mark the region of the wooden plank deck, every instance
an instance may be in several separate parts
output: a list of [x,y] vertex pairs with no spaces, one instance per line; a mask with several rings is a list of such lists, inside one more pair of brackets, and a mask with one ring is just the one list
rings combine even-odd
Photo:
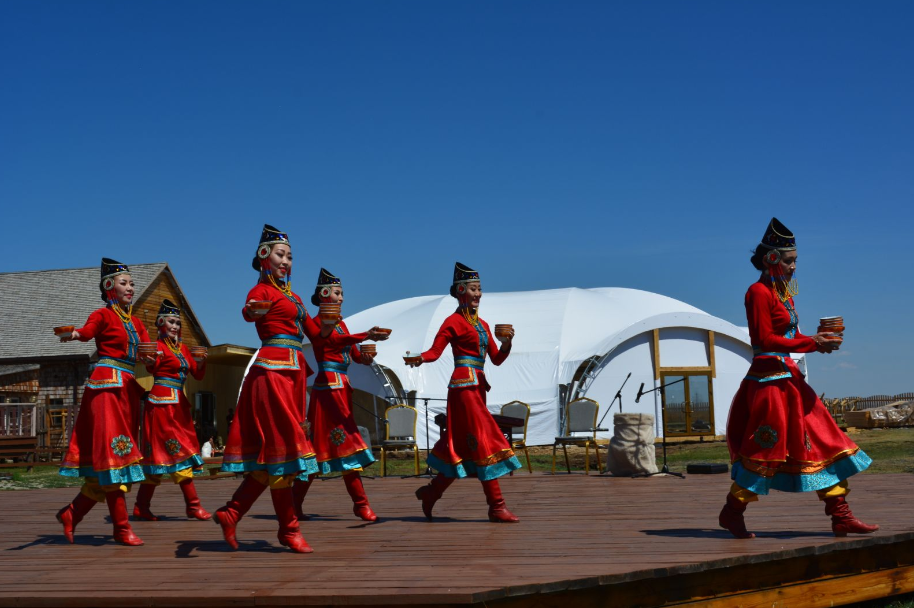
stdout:
[[[726,475],[629,479],[576,475],[518,475],[501,480],[508,506],[522,519],[518,525],[489,524],[483,494],[477,480],[458,480],[436,507],[436,522],[426,522],[412,492],[426,480],[389,478],[365,480],[366,491],[382,521],[370,525],[352,517],[350,500],[340,479],[315,482],[304,508],[315,516],[301,527],[315,554],[297,555],[278,545],[271,503],[266,493],[239,526],[240,551],[230,552],[214,523],[186,520],[179,488],[166,484],[158,489],[152,508],[164,521],[132,523],[145,545],[136,549],[113,543],[105,505],[98,505],[77,528],[75,546],[65,543],[53,514],[75,494],[71,488],[0,493],[0,606],[218,606],[467,604],[506,605],[655,606],[698,601],[720,606],[783,605],[786,597],[820,598],[818,605],[832,605],[914,590],[914,525],[910,505],[914,484],[913,475],[871,475],[854,477],[849,501],[858,517],[883,526],[874,536],[836,539],[816,496],[775,493],[748,507],[747,523],[760,537],[738,541],[716,527],[716,518],[730,482]],[[197,482],[199,494],[208,510],[220,507],[238,485],[234,479]]]

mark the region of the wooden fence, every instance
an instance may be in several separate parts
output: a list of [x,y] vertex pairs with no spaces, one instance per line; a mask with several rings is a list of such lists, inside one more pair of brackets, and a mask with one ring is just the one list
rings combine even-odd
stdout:
[[826,407],[835,417],[839,416],[848,411],[859,411],[877,408],[900,401],[914,401],[914,393],[908,392],[892,396],[888,395],[876,395],[868,397],[825,398],[824,393],[821,398]]

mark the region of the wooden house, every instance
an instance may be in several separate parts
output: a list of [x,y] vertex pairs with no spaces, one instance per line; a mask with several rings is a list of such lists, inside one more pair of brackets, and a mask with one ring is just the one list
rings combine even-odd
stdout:
[[[68,440],[91,368],[97,358],[94,341],[61,343],[51,329],[60,325],[82,325],[92,311],[103,305],[98,287],[98,267],[10,273],[0,273],[0,304],[5,313],[0,329],[0,435],[29,435],[38,437],[42,446],[63,448]],[[235,405],[245,367],[256,349],[228,344],[212,345],[167,263],[130,265],[131,274],[136,284],[134,313],[146,326],[152,338],[156,335],[155,320],[162,299],[169,298],[183,309],[183,340],[190,346],[200,345],[210,348],[206,375],[202,381],[187,380],[185,391],[195,411],[194,416],[200,436],[227,437],[227,414]],[[152,387],[152,378],[142,365],[137,365],[137,380],[147,389]]]

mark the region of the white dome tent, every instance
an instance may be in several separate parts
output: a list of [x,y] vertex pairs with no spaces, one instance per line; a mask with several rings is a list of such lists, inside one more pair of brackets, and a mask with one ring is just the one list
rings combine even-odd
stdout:
[[[667,434],[723,435],[730,403],[751,362],[752,352],[747,331],[673,298],[638,290],[622,288],[566,289],[484,294],[479,314],[490,323],[512,323],[517,333],[510,358],[500,367],[486,361],[486,374],[493,388],[488,395],[489,410],[497,414],[502,404],[519,399],[531,407],[527,445],[550,445],[559,432],[565,404],[575,398],[586,397],[599,401],[601,419],[628,373],[632,375],[622,392],[624,412],[655,414],[658,436],[663,435],[660,413],[663,401],[659,392],[643,397],[639,403],[633,402],[641,382],[647,390],[684,375],[689,377],[690,391],[667,389]],[[374,366],[351,365],[349,378],[355,389],[393,401],[409,400],[419,411],[418,441],[424,447],[424,399],[429,399],[429,418],[445,410],[446,387],[454,365],[449,347],[438,361],[412,370],[401,359],[406,351],[421,352],[429,348],[442,321],[456,309],[456,301],[450,296],[423,296],[386,303],[346,318],[350,331],[359,332],[376,325],[393,329],[390,339],[379,344]],[[429,431],[431,444],[438,438],[438,428],[432,422]],[[602,437],[612,436],[612,415],[608,415],[603,425],[611,430]],[[383,401],[377,399],[378,414],[383,413]],[[306,342],[306,354],[313,364],[313,355]]]

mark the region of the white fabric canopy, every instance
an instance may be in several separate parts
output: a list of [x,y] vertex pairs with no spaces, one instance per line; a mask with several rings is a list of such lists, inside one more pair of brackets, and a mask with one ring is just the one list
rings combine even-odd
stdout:
[[[488,394],[489,410],[498,414],[501,405],[519,399],[532,407],[528,429],[528,445],[551,444],[559,428],[559,385],[571,382],[576,371],[587,358],[606,355],[623,342],[646,331],[664,327],[693,327],[725,334],[748,346],[748,335],[737,327],[680,301],[650,292],[623,288],[565,288],[530,292],[485,293],[479,314],[493,327],[496,323],[512,323],[517,333],[511,354],[503,365],[497,367],[487,359],[485,372],[493,389]],[[451,296],[422,296],[383,304],[346,318],[350,331],[357,332],[376,326],[392,328],[390,340],[379,343],[376,361],[396,374],[405,390],[417,392],[416,405],[420,412],[418,439],[424,445],[423,398],[445,399],[454,362],[449,347],[437,362],[425,364],[416,369],[407,368],[402,358],[407,351],[418,353],[428,349],[443,320],[456,309],[456,302]],[[354,387],[378,395],[383,395],[382,382],[366,366],[354,365],[350,369],[350,380]],[[444,401],[429,401],[430,417],[446,410]],[[432,444],[437,438],[437,427],[432,423],[429,434]],[[724,415],[729,406],[728,401],[721,404]]]

